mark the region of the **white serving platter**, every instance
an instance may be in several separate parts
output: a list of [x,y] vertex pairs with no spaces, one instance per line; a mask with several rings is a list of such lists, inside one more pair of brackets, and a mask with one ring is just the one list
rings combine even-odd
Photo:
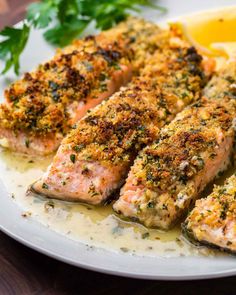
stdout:
[[[105,273],[137,278],[148,279],[177,280],[183,280],[202,279],[227,276],[236,275],[236,258],[232,256],[224,256],[204,257],[194,256],[166,258],[156,256],[156,257],[132,255],[128,253],[119,253],[114,251],[96,247],[90,247],[89,243],[79,242],[68,238],[64,235],[58,233],[40,223],[33,218],[22,218],[22,208],[9,197],[10,192],[3,181],[0,181],[0,229],[7,234],[18,241],[38,251],[61,261],[80,267]],[[182,0],[164,0],[157,3],[168,8],[168,13],[164,16],[160,16],[158,11],[147,9],[143,10],[143,15],[146,19],[158,22],[164,22],[170,19],[177,18],[181,15],[203,10],[221,7],[228,5],[236,5],[236,1],[224,0],[207,0],[203,1],[195,0],[190,1]],[[21,61],[23,72],[33,69],[37,64],[50,58],[54,54],[54,49],[47,44],[43,39],[42,32],[38,31],[31,34],[29,43]],[[8,83],[16,78],[12,72],[0,78],[0,90],[1,98],[4,88]]]

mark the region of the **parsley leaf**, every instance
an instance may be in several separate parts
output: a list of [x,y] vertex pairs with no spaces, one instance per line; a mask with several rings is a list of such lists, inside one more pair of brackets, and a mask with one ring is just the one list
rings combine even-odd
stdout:
[[4,37],[0,44],[0,59],[4,59],[6,63],[2,74],[6,73],[12,66],[18,75],[20,66],[19,59],[21,54],[28,40],[30,31],[31,28],[42,29],[47,29],[44,36],[47,41],[55,45],[64,46],[70,43],[73,39],[78,37],[86,28],[90,23],[94,22],[96,27],[101,30],[108,29],[117,23],[125,19],[131,11],[138,12],[141,12],[141,6],[148,6],[164,12],[166,10],[159,6],[152,4],[152,0],[43,0],[29,5],[26,18],[21,28],[13,28],[7,27],[0,32],[0,35]]
[[33,24],[32,25],[36,28],[46,28],[51,22],[56,15],[57,11],[57,2],[59,1],[47,0],[43,0],[43,1],[35,3],[30,4],[27,10],[27,18],[28,22]]
[[58,45],[62,47],[68,44],[79,35],[82,33],[87,26],[89,21],[83,20],[72,19],[69,24],[66,22],[62,24],[58,24],[44,33],[44,36],[46,40],[50,43],[54,45]]
[[78,17],[80,13],[79,8],[79,4],[78,6],[79,1],[75,0],[61,0],[58,6],[58,14],[57,14],[59,22],[62,24],[66,22],[70,23],[70,17],[71,17],[75,16],[76,18]]
[[96,27],[102,30],[107,29],[119,22],[125,19],[131,11],[141,13],[141,5],[158,9],[164,11],[166,10],[163,8],[155,5],[149,0],[113,0],[109,1],[103,0],[97,1],[95,9],[94,8],[93,3],[92,5],[93,0],[89,0],[88,2],[91,2],[91,5],[85,5],[84,1],[84,10],[85,14],[90,15],[96,20]]
[[2,74],[4,74],[12,67],[14,67],[15,74],[19,74],[19,68],[20,66],[19,61],[20,55],[22,52],[27,42],[29,37],[30,29],[28,25],[24,23],[22,27],[23,28],[15,28],[7,27],[3,29],[0,33],[0,35],[4,37],[4,39],[0,44],[0,58],[5,60],[6,62],[5,67],[2,72]]
[[76,0],[61,0],[58,6],[57,15],[57,22],[55,26],[45,32],[44,35],[45,39],[50,43],[54,45],[58,45],[62,47],[68,44],[82,33],[90,22],[90,20],[81,18],[81,13],[82,13],[80,5],[78,5],[80,1]]

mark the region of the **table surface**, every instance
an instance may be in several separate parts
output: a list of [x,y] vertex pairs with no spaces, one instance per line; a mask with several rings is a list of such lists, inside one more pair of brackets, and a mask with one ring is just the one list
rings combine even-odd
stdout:
[[[236,294],[235,287],[235,277],[221,279],[180,282],[137,280],[106,275],[77,268],[60,262],[36,252],[22,245],[0,232],[0,295],[17,294],[42,294],[46,295],[53,294],[84,294],[95,295],[105,294],[109,295],[124,294],[149,295],[154,294],[163,295],[174,294],[178,295],[205,294],[210,291],[212,294],[231,295]],[[23,18],[26,4],[33,0],[0,0],[0,29],[5,25],[13,24]]]

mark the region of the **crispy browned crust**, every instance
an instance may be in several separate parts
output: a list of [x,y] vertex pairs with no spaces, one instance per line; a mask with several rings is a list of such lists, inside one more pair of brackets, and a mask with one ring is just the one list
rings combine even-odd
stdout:
[[139,77],[134,79],[129,85],[93,109],[82,119],[77,124],[62,142],[61,147],[45,175],[32,187],[42,194],[63,199],[73,198],[77,200],[82,200],[89,203],[98,204],[108,198],[113,191],[121,186],[136,155],[143,146],[154,140],[158,135],[160,128],[170,120],[187,105],[193,101],[198,100],[201,95],[201,90],[206,80],[202,65],[202,57],[191,47],[180,39],[176,38],[170,38],[168,43],[163,50],[158,50],[147,62]]
[[[140,221],[148,226],[159,226],[166,229],[171,227],[184,214],[196,197],[196,194],[204,188],[201,183],[196,187],[192,187],[191,181],[201,174],[207,162],[214,160],[218,146],[217,137],[217,133],[221,132],[225,141],[233,139],[232,121],[236,110],[234,101],[214,100],[204,98],[188,107],[179,114],[174,121],[161,130],[158,140],[144,149],[139,155],[134,165],[131,169],[134,180],[133,185],[143,190],[142,197],[134,198],[134,202],[129,206],[135,206],[137,213],[134,214]],[[228,161],[228,158],[223,161]]]
[[204,95],[210,98],[215,99],[229,98],[230,99],[236,99],[236,62],[235,60],[225,64],[220,70],[215,73],[210,81],[204,90]]
[[[62,144],[67,144],[73,149],[77,158],[83,160],[101,161],[109,165],[130,163],[139,150],[145,145],[156,138],[160,128],[165,124],[173,119],[174,115],[191,102],[196,100],[200,97],[203,84],[204,85],[205,79],[201,65],[201,58],[196,52],[194,48],[166,48],[162,53],[157,53],[150,61],[151,66],[156,62],[156,67],[149,67],[149,63],[145,68],[141,77],[135,79],[129,86],[95,109],[90,112],[86,117],[79,122],[75,130],[72,130]],[[145,71],[147,67],[150,71]]]
[[[181,118],[172,123],[166,128],[161,133],[158,141],[145,149],[142,154],[143,168],[143,177],[138,177],[147,188],[154,190],[158,190],[168,192],[174,188],[186,183],[201,171],[204,166],[204,160],[200,158],[195,159],[194,156],[199,155],[203,152],[207,152],[210,159],[215,157],[214,151],[217,144],[215,130],[219,127],[227,134],[231,130],[233,117],[234,108],[228,106],[224,103],[204,99],[192,105],[181,113]],[[187,163],[185,167],[180,166],[183,161]],[[155,168],[160,167],[160,169]]]
[[[224,186],[216,186],[211,194],[207,198],[198,200],[195,206],[182,226],[184,232],[188,238],[196,241],[201,244],[203,244],[223,250],[231,253],[236,254],[235,247],[236,225],[236,176],[234,175],[225,181]],[[228,234],[229,227],[232,231],[229,236]]]
[[134,72],[138,71],[143,65],[146,57],[151,54],[166,41],[168,33],[160,30],[156,25],[138,19],[132,18],[110,30],[102,33],[97,36],[90,36],[83,39],[75,41],[72,45],[58,51],[54,58],[50,61],[38,67],[36,71],[30,73],[26,73],[22,79],[14,83],[4,92],[8,103],[0,105],[0,128],[9,129],[16,131],[28,132],[32,135],[46,134],[55,132],[65,134],[70,127],[70,116],[68,108],[74,101],[85,102],[89,98],[95,98],[102,94],[107,89],[107,85],[114,74],[120,70],[120,65],[132,65]]

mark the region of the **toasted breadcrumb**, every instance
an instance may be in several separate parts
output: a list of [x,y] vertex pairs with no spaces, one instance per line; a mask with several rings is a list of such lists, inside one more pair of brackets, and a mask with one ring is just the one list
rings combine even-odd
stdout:
[[[178,38],[170,38],[166,47],[158,51],[148,60],[139,77],[133,79],[130,84],[88,113],[74,128],[63,141],[51,165],[43,177],[32,186],[33,190],[45,195],[62,199],[82,201],[95,204],[103,203],[114,191],[120,187],[128,173],[129,168],[137,154],[143,147],[157,138],[161,127],[172,120],[177,113],[190,103],[199,99],[206,80],[202,63],[202,58],[195,49]],[[43,184],[47,184],[47,189],[43,188]]]
[[130,18],[127,21],[108,31],[103,32],[96,36],[89,36],[81,40],[77,40],[71,45],[62,50],[58,50],[54,58],[48,62],[39,66],[36,71],[30,73],[26,73],[22,79],[15,82],[5,91],[5,95],[7,102],[0,106],[0,128],[4,128],[12,130],[17,133],[22,131],[37,136],[61,132],[64,136],[74,123],[71,116],[71,106],[75,101],[85,105],[88,99],[95,99],[105,91],[106,91],[110,80],[116,72],[122,71],[121,66],[128,66],[132,64],[132,69],[134,73],[139,71],[145,62],[145,58],[156,50],[158,46],[165,42],[168,33],[159,29],[156,25],[140,19]]
[[217,247],[230,252],[236,253],[236,176],[235,174],[226,180],[223,186],[215,186],[214,191],[206,198],[198,200],[194,208],[188,217],[184,225],[184,230],[196,240],[201,243]]
[[233,148],[234,131],[232,127],[232,123],[236,110],[235,101],[214,100],[203,98],[178,114],[175,120],[170,123],[167,127],[163,128],[157,141],[151,145],[146,147],[138,156],[127,180],[120,197],[114,206],[115,210],[120,212],[125,215],[136,219],[148,226],[158,227],[167,229],[176,223],[177,220],[183,215],[199,194],[205,187],[221,170],[226,168],[229,163]]

